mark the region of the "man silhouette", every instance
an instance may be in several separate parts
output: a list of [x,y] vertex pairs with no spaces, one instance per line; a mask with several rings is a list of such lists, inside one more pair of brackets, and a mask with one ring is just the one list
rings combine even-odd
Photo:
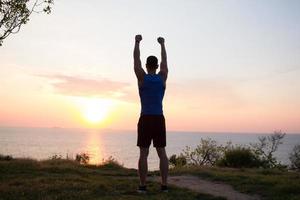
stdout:
[[137,146],[139,146],[140,151],[140,155],[138,163],[138,172],[140,179],[140,184],[137,192],[144,193],[147,191],[146,186],[146,179],[148,168],[147,159],[151,142],[153,139],[153,146],[155,147],[160,160],[161,184],[161,191],[167,192],[168,160],[165,149],[166,143],[166,136],[165,119],[163,114],[162,103],[166,86],[166,82],[168,74],[167,57],[165,47],[165,42],[164,38],[160,37],[157,40],[161,47],[161,57],[160,70],[157,74],[158,64],[158,59],[154,56],[150,56],[147,58],[146,65],[147,73],[143,70],[140,58],[140,53],[139,44],[142,39],[141,35],[135,35],[134,60],[134,69],[138,82],[139,93],[141,104],[141,112],[138,124],[138,133]]

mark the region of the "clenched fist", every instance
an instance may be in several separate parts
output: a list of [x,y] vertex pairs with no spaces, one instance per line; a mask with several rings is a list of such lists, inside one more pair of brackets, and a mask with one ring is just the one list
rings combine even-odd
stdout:
[[164,44],[165,41],[163,37],[158,37],[157,40],[159,44]]
[[140,35],[136,35],[135,37],[135,41],[138,42],[140,42],[142,40],[142,36]]

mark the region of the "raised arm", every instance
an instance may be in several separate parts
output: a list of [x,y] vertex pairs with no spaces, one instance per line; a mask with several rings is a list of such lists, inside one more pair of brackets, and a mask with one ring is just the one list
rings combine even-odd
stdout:
[[161,46],[161,59],[160,68],[159,75],[160,73],[166,82],[168,74],[167,55],[165,47],[165,42],[164,38],[160,37],[157,40],[158,42]]
[[139,82],[139,83],[143,81],[143,78],[145,74],[145,71],[143,70],[140,58],[140,50],[139,46],[141,39],[142,41],[142,36],[140,35],[136,35],[135,38],[135,44],[133,56],[134,58],[134,70],[136,75]]

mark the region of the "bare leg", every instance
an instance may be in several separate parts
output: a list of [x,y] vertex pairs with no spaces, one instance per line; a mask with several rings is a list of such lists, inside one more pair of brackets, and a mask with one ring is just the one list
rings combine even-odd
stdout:
[[145,186],[146,182],[147,173],[148,169],[147,159],[149,152],[149,148],[146,148],[140,147],[140,155],[138,165],[138,174],[140,178],[140,184],[141,186]]
[[162,181],[162,185],[167,185],[168,169],[168,159],[166,153],[165,148],[156,148],[158,156],[159,156],[160,162],[160,169]]

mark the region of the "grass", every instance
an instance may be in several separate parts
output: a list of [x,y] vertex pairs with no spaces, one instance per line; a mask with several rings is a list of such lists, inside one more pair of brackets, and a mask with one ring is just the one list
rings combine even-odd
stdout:
[[195,175],[208,180],[219,181],[227,183],[233,186],[237,190],[245,193],[254,194],[258,194],[262,199],[275,200],[300,200],[300,172],[293,172],[281,171],[277,169],[236,169],[228,168],[206,167],[182,167],[180,168],[171,169],[170,174],[176,175],[180,175],[185,174]]
[[40,161],[29,159],[0,159],[0,200],[9,199],[16,200],[41,199],[45,200],[60,199],[66,200],[70,199],[74,200],[79,199],[90,199],[113,200],[121,199],[128,200],[136,200],[141,199],[152,200],[157,199],[164,200],[183,199],[190,200],[194,199],[209,200],[213,200],[222,199],[203,194],[199,194],[188,190],[175,187],[171,187],[169,193],[163,193],[159,192],[160,184],[155,182],[150,182],[148,186],[149,192],[145,195],[138,194],[136,191],[138,184],[137,172],[133,169],[128,169],[121,166],[114,162],[107,162],[102,165],[81,165],[72,160],[59,159]]
[[[103,200],[116,199],[132,200],[141,199],[151,200],[158,199],[173,199],[188,200],[193,199],[212,200],[223,199],[203,194],[199,194],[185,189],[175,187],[171,187],[169,193],[162,193],[159,191],[160,183],[153,182],[149,182],[148,188],[149,192],[145,195],[138,194],[136,191],[138,184],[137,171],[134,169],[128,169],[123,167],[113,160],[106,162],[101,165],[81,165],[72,160],[60,159],[53,159],[42,161],[38,161],[31,159],[17,159],[1,157],[5,159],[0,159],[0,200],[5,199],[43,199],[47,200],[58,199],[105,199]],[[260,195],[262,199],[283,200],[293,200],[300,199],[300,173],[283,171],[272,169],[238,169],[207,167],[182,167],[170,170],[170,175],[181,175],[186,174],[198,176],[207,180],[220,181],[227,183],[233,186],[236,190],[247,193]],[[151,175],[158,175],[157,171],[149,173]]]

